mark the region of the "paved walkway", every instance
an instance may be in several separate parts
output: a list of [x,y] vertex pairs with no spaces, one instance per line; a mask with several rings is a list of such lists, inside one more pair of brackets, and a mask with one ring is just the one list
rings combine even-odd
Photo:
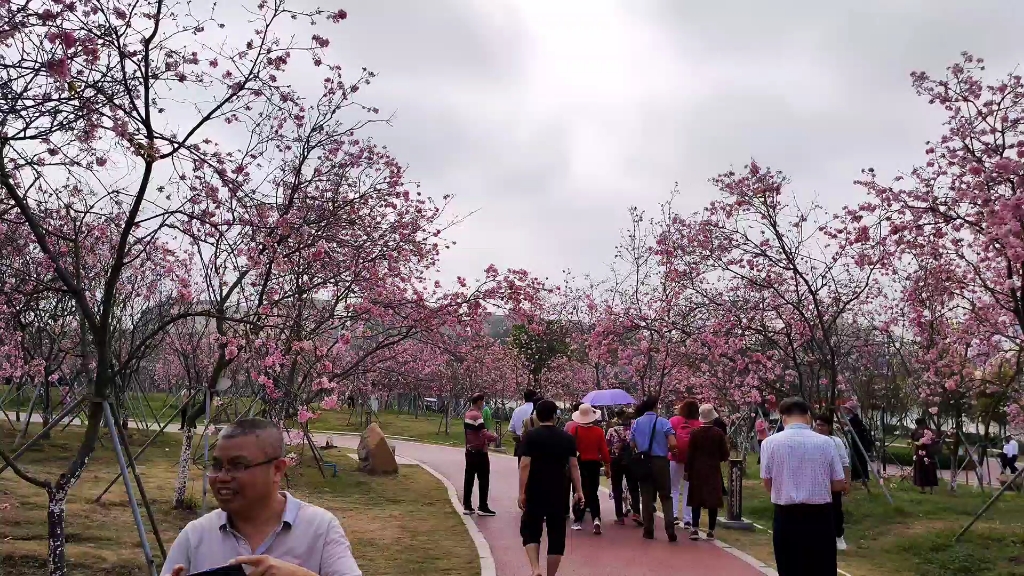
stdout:
[[[762,572],[710,542],[691,542],[680,532],[681,539],[676,543],[668,543],[659,518],[655,541],[643,540],[640,528],[633,525],[615,526],[612,503],[602,496],[604,533],[598,537],[587,530],[577,532],[569,531],[565,556],[558,574],[568,576],[639,576],[670,573],[724,576],[760,576]],[[491,453],[491,484],[489,504],[498,514],[494,517],[473,517],[488,543],[495,562],[498,576],[522,576],[530,571],[519,533],[518,486],[517,462],[514,457]],[[464,449],[388,440],[396,446],[396,454],[414,459],[430,467],[442,475],[457,488],[461,500],[464,468]],[[339,445],[353,447],[358,443],[358,437],[334,435],[334,440]],[[545,541],[541,546],[542,553],[546,547]]]

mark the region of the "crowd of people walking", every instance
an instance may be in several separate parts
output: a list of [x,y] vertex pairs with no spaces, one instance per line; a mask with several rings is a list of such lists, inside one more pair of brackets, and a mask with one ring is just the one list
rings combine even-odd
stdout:
[[[660,416],[658,397],[646,397],[631,408],[601,410],[587,403],[577,403],[564,413],[555,402],[532,390],[526,390],[523,403],[511,415],[509,426],[519,467],[520,534],[534,576],[556,574],[565,550],[568,529],[582,531],[588,514],[594,536],[604,533],[600,488],[602,475],[610,480],[616,525],[634,524],[642,528],[641,538],[656,540],[656,513],[660,504],[667,541],[677,542],[679,530],[692,541],[714,540],[719,516],[728,492],[722,473],[722,463],[730,459],[729,427],[713,406],[688,398],[677,405],[671,418]],[[848,494],[859,463],[846,442],[834,433],[836,423],[831,412],[813,416],[808,402],[792,397],[779,404],[780,422],[777,433],[769,434],[767,423],[759,417],[752,428],[757,440],[762,479],[774,505],[773,542],[781,576],[834,573],[838,550],[845,550],[843,497]],[[464,503],[466,514],[494,515],[487,504],[489,466],[485,446],[496,439],[482,420],[483,395],[475,395],[466,418],[466,472]],[[857,406],[846,405],[844,415],[856,435]],[[474,480],[479,483],[479,507],[474,509],[471,501]],[[540,553],[540,542],[546,531],[548,544],[544,561]]]

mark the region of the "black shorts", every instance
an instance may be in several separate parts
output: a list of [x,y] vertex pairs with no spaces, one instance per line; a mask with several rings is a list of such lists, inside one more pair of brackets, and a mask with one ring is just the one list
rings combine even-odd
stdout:
[[526,510],[522,514],[520,530],[524,546],[540,543],[546,525],[548,541],[547,550],[547,556],[559,556],[564,555],[567,530],[567,516],[563,506],[554,505],[545,507],[537,507],[531,508],[528,503]]

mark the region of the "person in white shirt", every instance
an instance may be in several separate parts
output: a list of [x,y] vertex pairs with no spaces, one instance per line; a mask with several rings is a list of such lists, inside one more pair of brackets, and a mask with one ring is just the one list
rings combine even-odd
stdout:
[[847,545],[844,538],[845,532],[844,524],[845,520],[843,511],[842,498],[850,493],[851,479],[851,467],[849,450],[843,439],[834,435],[834,420],[832,414],[822,413],[815,418],[814,431],[829,438],[834,442],[841,461],[846,483],[845,488],[841,491],[832,491],[833,522],[835,529],[837,550],[847,550]]
[[999,459],[1001,467],[1001,472],[1008,469],[1012,475],[1018,472],[1016,464],[1019,448],[1017,443],[1009,434],[1005,439],[1006,442],[1004,446],[1001,454],[999,454]]
[[832,493],[844,490],[847,485],[840,456],[834,442],[811,430],[811,407],[805,400],[794,396],[783,401],[778,409],[785,426],[784,431],[771,436],[762,443],[761,477],[774,505],[773,528],[773,547],[779,576],[797,576],[807,574],[835,574],[837,569],[837,552],[832,507]]
[[514,410],[510,419],[508,430],[512,433],[514,445],[514,455],[521,460],[521,445],[524,423],[535,412],[535,404],[540,400],[539,395],[534,389],[526,389],[523,394],[525,403]]

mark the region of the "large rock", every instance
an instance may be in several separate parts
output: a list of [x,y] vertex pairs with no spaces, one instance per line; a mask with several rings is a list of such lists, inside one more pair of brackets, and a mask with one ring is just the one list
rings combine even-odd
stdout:
[[[1019,491],[1024,490],[1024,477],[1017,477],[1013,484],[1012,489]],[[1000,486],[1004,486],[1009,483],[1013,476],[1003,473],[1001,473],[998,479]]]
[[372,475],[385,474],[397,474],[399,469],[395,455],[391,448],[388,444],[384,434],[377,423],[371,423],[361,436],[357,449],[357,454],[361,471]]

